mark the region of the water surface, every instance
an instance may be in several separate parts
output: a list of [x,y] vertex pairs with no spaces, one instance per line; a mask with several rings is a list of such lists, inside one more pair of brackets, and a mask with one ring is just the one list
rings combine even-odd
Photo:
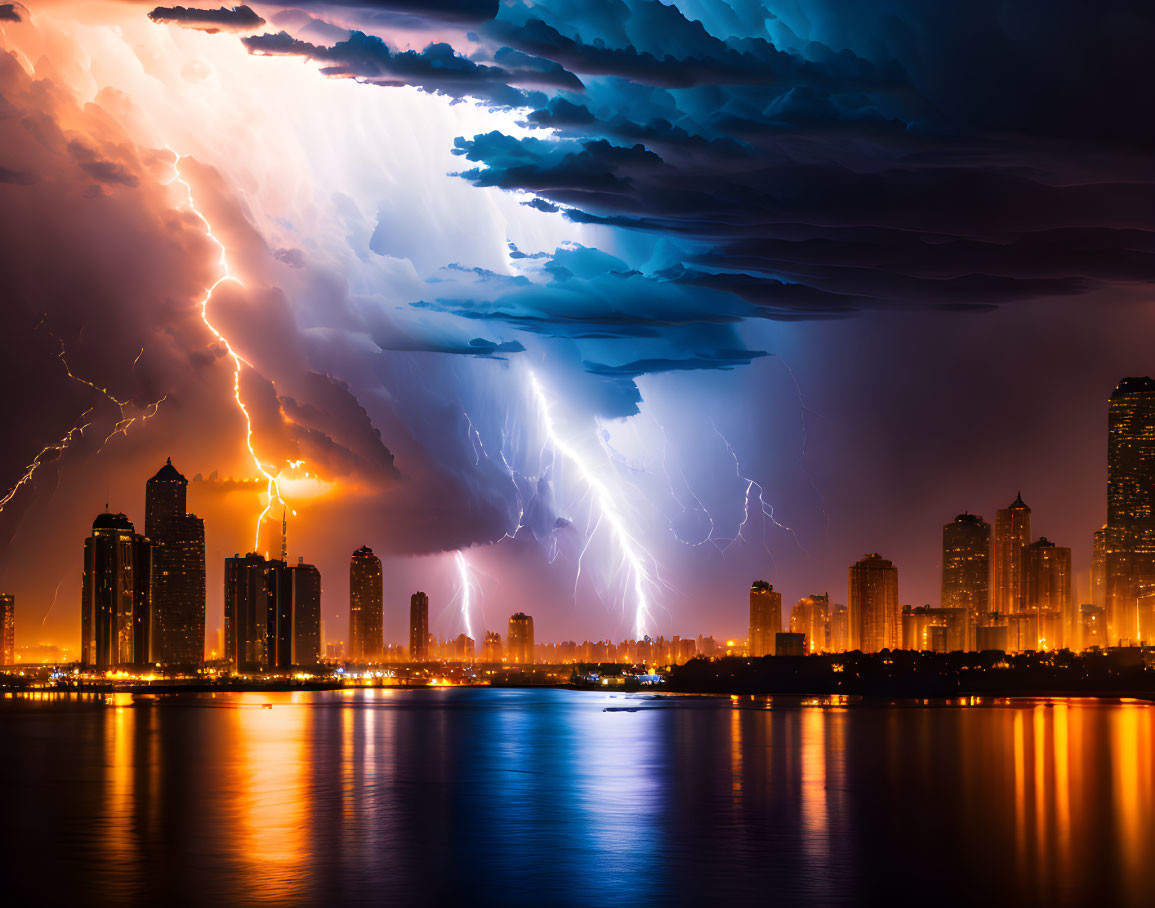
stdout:
[[796,702],[635,696],[556,690],[455,689],[420,691],[362,690],[306,693],[0,700],[0,769],[4,806],[0,837],[7,894],[56,902],[276,903],[361,901],[378,903],[635,904],[735,901],[767,903],[1150,904],[1155,847],[1155,707],[1144,703],[1023,700],[971,706],[801,706]]

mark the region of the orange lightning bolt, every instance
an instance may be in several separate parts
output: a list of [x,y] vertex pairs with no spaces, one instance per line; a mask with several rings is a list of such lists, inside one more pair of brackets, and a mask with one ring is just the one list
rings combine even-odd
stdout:
[[196,205],[191,184],[181,175],[180,162],[184,158],[173,149],[167,148],[173,155],[173,180],[169,183],[177,183],[183,187],[186,197],[185,208],[199,219],[203,226],[205,235],[219,250],[218,264],[221,276],[208,287],[200,301],[200,308],[202,321],[217,341],[223,344],[233,362],[234,370],[233,394],[236,404],[244,419],[246,427],[246,445],[256,469],[266,482],[267,504],[257,517],[253,551],[259,550],[261,525],[276,502],[286,506],[280,494],[277,478],[261,461],[256,452],[253,441],[253,429],[250,415],[241,395],[240,383],[242,366],[251,365],[239,355],[227,339],[212,322],[208,315],[208,305],[218,287],[229,281],[243,288],[243,283],[230,269],[225,245],[215,234],[209,221]]

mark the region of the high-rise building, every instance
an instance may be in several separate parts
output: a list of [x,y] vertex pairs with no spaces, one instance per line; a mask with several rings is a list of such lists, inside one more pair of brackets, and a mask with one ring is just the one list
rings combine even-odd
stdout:
[[834,653],[845,652],[849,649],[850,632],[849,627],[849,610],[845,604],[837,603],[829,607],[829,651]]
[[799,600],[791,610],[790,621],[791,632],[804,634],[805,639],[805,653],[819,653],[829,651],[829,594],[812,594]]
[[304,563],[303,558],[299,558],[298,564],[289,567],[292,607],[290,664],[296,666],[314,666],[321,661],[321,575],[314,565]]
[[0,594],[0,664],[5,666],[15,664],[15,597],[10,594]]
[[1107,529],[1105,525],[1093,533],[1093,540],[1090,579],[1091,604],[1105,610],[1107,597]]
[[943,527],[941,606],[947,608],[966,608],[972,617],[972,622],[977,623],[978,618],[989,611],[991,527],[981,516],[964,513]]
[[416,662],[424,661],[428,658],[429,636],[428,620],[429,604],[428,596],[423,592],[419,591],[412,594],[410,604],[410,639],[409,650],[410,660]]
[[534,660],[534,632],[533,617],[517,611],[509,620],[508,636],[507,640],[509,661],[518,664],[532,664]]
[[186,512],[187,479],[176,470],[168,458],[166,464],[146,483],[145,534],[152,543],[152,657],[154,661],[171,664],[194,665],[203,661],[205,644],[205,540],[203,520]]
[[901,647],[901,609],[898,596],[898,572],[894,564],[876,553],[865,557],[849,569],[849,609],[850,649],[868,653],[877,652],[883,649],[896,649]]
[[151,545],[148,539],[135,532],[133,525],[124,514],[103,513],[94,520],[91,537],[85,540],[82,585],[82,662],[86,667],[99,669],[131,665],[142,665],[151,661],[150,636],[151,610]]
[[1019,640],[1019,649],[1049,650],[1063,647],[1068,639],[1073,639],[1078,623],[1072,608],[1071,585],[1071,552],[1069,548],[1057,546],[1042,536],[1024,549],[1023,570],[1023,612],[1033,619],[1027,632],[1034,639]]
[[287,668],[291,653],[292,591],[290,574],[284,562],[279,560],[267,560],[256,552],[244,556],[236,555],[225,560],[224,594],[224,617],[225,657],[234,671],[245,672]]
[[1107,520],[1104,543],[1108,645],[1137,642],[1139,630],[1138,600],[1155,588],[1155,382],[1147,377],[1129,377],[1123,379],[1111,394],[1108,406],[1107,492]]
[[997,510],[994,532],[993,551],[993,595],[992,610],[1005,615],[1015,614],[1021,610],[1022,598],[1022,564],[1023,550],[1031,541],[1031,509],[1023,502],[1020,492],[1010,507]]
[[774,591],[772,585],[764,580],[753,581],[750,590],[749,637],[749,655],[758,657],[775,654],[776,634],[782,631],[782,593]]
[[501,661],[502,653],[501,635],[497,632],[486,632],[483,647],[483,658],[486,663],[496,663]]
[[357,663],[369,663],[381,661],[383,653],[383,586],[381,561],[368,546],[363,546],[352,554],[350,565],[349,659]]

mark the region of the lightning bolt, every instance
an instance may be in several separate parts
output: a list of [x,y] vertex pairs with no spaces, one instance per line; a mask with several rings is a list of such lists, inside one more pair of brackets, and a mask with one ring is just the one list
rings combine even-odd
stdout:
[[620,554],[628,575],[628,582],[633,590],[635,622],[635,633],[638,639],[643,638],[652,619],[650,590],[661,585],[653,558],[631,533],[617,503],[617,497],[606,483],[599,477],[597,469],[586,460],[580,451],[559,435],[552,416],[551,402],[544,388],[534,373],[529,371],[530,386],[540,414],[541,422],[548,444],[554,453],[559,454],[576,469],[595,504],[598,514],[578,561],[578,575],[575,579],[575,587],[580,578],[581,562],[593,538],[604,523]]
[[83,422],[93,412],[90,408],[82,413],[78,421],[60,440],[44,447],[27,467],[19,479],[0,500],[0,513],[7,506],[21,488],[29,482],[40,466],[47,462],[55,461],[69,446],[77,436],[83,436],[84,430],[91,426],[91,422]]
[[173,156],[173,177],[169,184],[175,183],[183,187],[186,197],[185,208],[202,223],[205,235],[219,250],[218,260],[219,276],[214,283],[207,287],[199,303],[202,322],[218,342],[222,344],[233,363],[233,397],[245,423],[246,430],[245,439],[247,448],[256,470],[266,483],[266,505],[258,515],[254,533],[254,551],[259,550],[261,526],[276,503],[287,507],[281,496],[276,475],[261,460],[255,449],[251,416],[242,396],[240,387],[242,368],[250,365],[234,348],[229,341],[209,318],[208,307],[217,289],[223,284],[231,283],[244,288],[243,282],[232,271],[229,264],[226,246],[215,234],[210,222],[197,206],[191,184],[181,175],[180,164],[184,157],[171,148],[167,148]]
[[474,580],[471,567],[462,551],[456,551],[455,560],[461,585],[461,611],[465,634],[472,639],[476,640],[472,631],[470,618],[472,602],[472,595]]

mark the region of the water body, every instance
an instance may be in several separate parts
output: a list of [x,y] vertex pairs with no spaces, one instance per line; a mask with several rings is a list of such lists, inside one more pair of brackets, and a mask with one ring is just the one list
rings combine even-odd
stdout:
[[1137,702],[1027,700],[931,706],[801,705],[799,701],[628,696],[557,690],[458,689],[419,691],[362,690],[306,693],[0,700],[0,850],[5,898],[60,903],[446,903],[661,905],[729,901],[764,904],[1152,904],[1152,860],[1155,856],[1155,706]]

